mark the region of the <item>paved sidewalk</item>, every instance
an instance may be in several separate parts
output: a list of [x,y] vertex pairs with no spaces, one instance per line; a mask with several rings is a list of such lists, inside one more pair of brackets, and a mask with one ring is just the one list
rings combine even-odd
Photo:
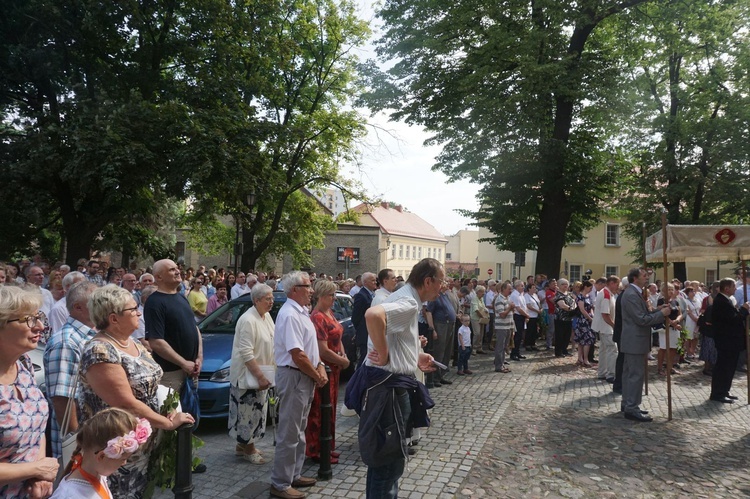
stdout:
[[[597,380],[595,370],[574,367],[572,358],[556,359],[548,352],[528,353],[528,360],[511,363],[512,374],[494,373],[490,356],[474,356],[470,363],[474,376],[452,377],[454,384],[431,391],[437,405],[432,412],[433,425],[423,436],[401,481],[399,498],[494,497],[735,497],[750,496],[750,408],[747,404],[745,376],[735,378],[733,392],[740,400],[731,406],[707,401],[711,378],[700,374],[700,362],[686,368],[683,375],[673,376],[673,422],[666,421],[666,380],[656,376],[655,363],[651,362],[649,392],[642,405],[656,420],[652,423],[635,423],[624,419],[619,410],[620,397],[613,394],[609,383]],[[258,467],[233,456],[233,443],[224,430],[225,422],[202,422],[199,434],[207,443],[200,451],[209,469],[205,475],[194,475],[195,497],[213,499],[267,497],[273,452],[273,433],[270,429],[258,446],[266,455],[269,463]],[[337,450],[341,451],[340,464],[333,466],[334,478],[306,490],[310,499],[335,497],[364,498],[366,468],[358,458],[356,433],[357,417],[337,417]],[[318,467],[311,462],[304,474],[314,476]],[[162,492],[158,497],[171,497],[171,492]]]

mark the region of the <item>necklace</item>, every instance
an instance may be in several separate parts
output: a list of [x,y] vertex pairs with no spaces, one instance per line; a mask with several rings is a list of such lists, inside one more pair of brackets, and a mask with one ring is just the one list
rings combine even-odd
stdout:
[[113,341],[119,346],[124,349],[125,349],[129,348],[130,344],[130,338],[128,338],[127,342],[124,343],[124,344],[103,330],[102,333]]

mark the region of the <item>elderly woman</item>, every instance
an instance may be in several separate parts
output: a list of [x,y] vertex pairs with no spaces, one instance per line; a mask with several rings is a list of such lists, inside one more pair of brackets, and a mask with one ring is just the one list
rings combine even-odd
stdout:
[[[82,422],[108,407],[116,407],[148,420],[155,429],[173,430],[186,423],[195,422],[190,414],[179,412],[166,417],[159,414],[157,404],[157,389],[163,373],[161,368],[141,344],[131,338],[131,334],[137,329],[141,313],[131,293],[114,285],[108,285],[94,291],[89,299],[88,308],[92,321],[99,332],[86,344],[81,358],[78,394]],[[114,498],[142,498],[148,482],[147,469],[153,442],[143,445],[125,464],[109,477],[108,484]]]
[[230,368],[230,392],[228,425],[230,436],[236,439],[235,454],[252,463],[260,465],[266,462],[261,453],[254,445],[256,439],[262,438],[265,433],[268,393],[273,383],[270,378],[274,365],[274,322],[269,313],[274,303],[273,291],[269,286],[259,283],[252,287],[250,294],[254,306],[247,310],[237,321],[233,344]]
[[[349,366],[349,361],[344,351],[342,343],[343,327],[338,321],[333,312],[332,308],[336,298],[336,284],[327,280],[317,279],[314,284],[313,302],[315,306],[310,317],[316,329],[318,345],[321,359],[330,369],[328,389],[330,393],[331,406],[336,408],[339,384],[340,372]],[[306,438],[306,455],[316,461],[320,459],[321,402],[320,390],[315,390],[313,401],[309,414],[305,432]],[[337,463],[339,454],[333,451],[335,444],[335,433],[336,409],[331,412],[331,425],[330,429],[331,441],[331,463]]]
[[558,289],[554,297],[554,302],[556,310],[555,325],[555,357],[572,356],[568,351],[568,344],[570,343],[572,331],[572,321],[575,314],[576,306],[575,298],[569,291],[569,281],[561,278],[558,282]]
[[222,279],[216,283],[215,288],[215,293],[210,297],[208,299],[206,310],[206,315],[208,315],[223,305],[228,302],[227,295],[228,291],[226,285]]
[[57,460],[45,457],[45,431],[49,407],[44,395],[35,384],[33,365],[26,353],[35,349],[43,331],[45,318],[39,310],[42,304],[41,295],[13,287],[2,286],[0,290],[0,497],[6,498],[35,497],[45,497],[52,493],[52,483],[56,476],[58,465]]
[[470,315],[472,330],[472,342],[475,353],[482,354],[486,353],[482,350],[483,333],[485,324],[489,322],[489,312],[484,302],[485,287],[480,285],[475,288],[475,296],[471,299],[470,311]]

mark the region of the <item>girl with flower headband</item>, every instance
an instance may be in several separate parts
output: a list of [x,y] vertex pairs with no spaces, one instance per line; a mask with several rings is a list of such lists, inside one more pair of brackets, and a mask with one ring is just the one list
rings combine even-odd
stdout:
[[109,408],[98,413],[83,423],[77,435],[77,446],[70,461],[65,470],[65,477],[53,495],[53,499],[113,499],[106,478],[124,465],[129,457],[135,453],[148,439],[152,432],[151,424],[144,418],[139,419],[123,409]]

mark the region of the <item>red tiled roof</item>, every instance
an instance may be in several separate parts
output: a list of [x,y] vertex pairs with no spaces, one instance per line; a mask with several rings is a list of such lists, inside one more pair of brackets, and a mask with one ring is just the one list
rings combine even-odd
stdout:
[[384,233],[432,240],[442,242],[447,242],[447,240],[437,229],[417,215],[404,209],[399,205],[395,207],[388,207],[387,203],[382,203],[378,205],[369,205],[363,203],[351,209],[357,212],[370,215],[381,228]]

